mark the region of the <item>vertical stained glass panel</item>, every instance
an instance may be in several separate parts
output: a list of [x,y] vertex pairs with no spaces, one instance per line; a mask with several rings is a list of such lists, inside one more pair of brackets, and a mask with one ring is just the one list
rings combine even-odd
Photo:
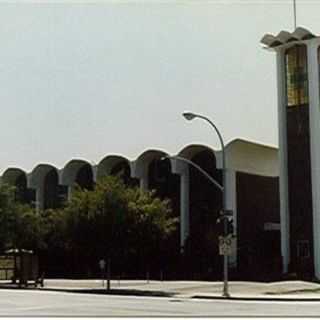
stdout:
[[285,54],[286,72],[287,105],[286,112],[287,146],[288,193],[290,240],[290,272],[295,272],[307,277],[314,273],[313,264],[314,259],[313,252],[313,217],[311,171],[310,138],[310,132],[308,88],[307,49],[305,45],[297,45],[288,49]]
[[287,100],[287,105],[288,107],[308,104],[308,83],[307,60],[307,50],[305,45],[297,45],[287,50],[285,55],[286,59],[286,78]]

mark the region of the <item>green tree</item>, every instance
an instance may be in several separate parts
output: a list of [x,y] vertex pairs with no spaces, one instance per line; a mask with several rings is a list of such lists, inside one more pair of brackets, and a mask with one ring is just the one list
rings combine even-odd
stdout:
[[0,247],[1,251],[12,248],[23,249],[31,249],[36,250],[44,246],[44,242],[42,240],[42,219],[29,205],[18,202],[15,198],[15,188],[5,184],[0,185]]
[[144,192],[136,188],[127,187],[118,177],[108,176],[97,182],[94,190],[90,191],[76,188],[70,200],[63,209],[51,210],[49,215],[51,220],[47,230],[47,240],[56,242],[57,230],[65,250],[78,266],[82,266],[84,273],[85,264],[95,263],[102,257],[109,257],[118,263],[126,261],[128,265],[132,259],[151,260],[153,256],[158,255],[170,235],[176,228],[177,220],[171,217],[170,201],[156,198],[154,192]]

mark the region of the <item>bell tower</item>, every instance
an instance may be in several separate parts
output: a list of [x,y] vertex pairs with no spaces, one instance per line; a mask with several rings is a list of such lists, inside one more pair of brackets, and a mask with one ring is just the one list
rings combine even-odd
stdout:
[[281,228],[281,246],[283,269],[283,273],[292,272],[296,273],[301,277],[315,277],[320,279],[320,110],[319,97],[320,93],[319,78],[320,37],[316,36],[305,28],[299,27],[292,33],[283,30],[276,36],[266,34],[261,41],[267,49],[275,52],[277,60],[278,113],[280,175],[280,206]]

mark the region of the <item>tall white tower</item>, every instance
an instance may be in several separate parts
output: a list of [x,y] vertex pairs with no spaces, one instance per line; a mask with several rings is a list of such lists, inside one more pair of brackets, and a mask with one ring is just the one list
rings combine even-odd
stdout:
[[277,62],[279,146],[280,174],[281,246],[283,266],[283,272],[295,272],[302,276],[315,276],[320,280],[320,113],[319,94],[320,37],[316,36],[306,29],[299,27],[292,33],[282,31],[276,36],[266,34],[261,41],[268,49],[276,52]]

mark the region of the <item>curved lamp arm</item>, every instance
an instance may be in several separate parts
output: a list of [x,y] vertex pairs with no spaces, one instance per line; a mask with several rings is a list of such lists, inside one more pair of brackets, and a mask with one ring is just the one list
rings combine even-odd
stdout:
[[187,163],[192,166],[198,170],[212,183],[221,191],[223,192],[224,188],[223,186],[214,179],[204,170],[198,165],[192,161],[183,157],[177,156],[166,156],[161,158],[162,160],[167,159],[174,159],[179,160],[183,162]]

